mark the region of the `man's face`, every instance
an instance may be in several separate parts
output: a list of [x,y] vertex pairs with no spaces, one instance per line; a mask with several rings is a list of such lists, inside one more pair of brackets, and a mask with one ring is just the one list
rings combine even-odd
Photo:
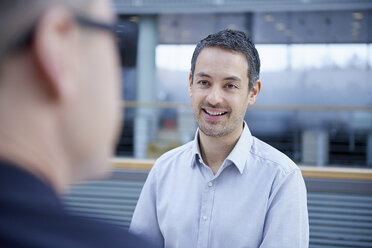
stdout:
[[214,47],[207,47],[201,51],[196,61],[193,80],[190,74],[189,90],[189,94],[192,99],[192,103],[193,111],[201,132],[208,136],[215,137],[220,137],[232,134],[240,135],[242,128],[243,121],[248,104],[252,101],[252,96],[249,91],[248,64],[244,54]]
[[[112,34],[104,30],[84,27],[80,27],[81,38],[76,52],[80,56],[76,56],[78,66],[76,76],[79,87],[79,98],[77,103],[72,106],[71,115],[69,119],[69,127],[74,130],[68,133],[76,136],[71,138],[69,142],[74,150],[77,160],[74,164],[78,164],[81,170],[78,174],[93,174],[93,176],[102,174],[102,170],[107,170],[108,160],[113,154],[122,117],[121,100],[121,89],[119,60],[114,38]],[[92,3],[88,12],[88,17],[93,20],[105,23],[113,23],[114,19],[109,2],[104,0],[97,0]]]

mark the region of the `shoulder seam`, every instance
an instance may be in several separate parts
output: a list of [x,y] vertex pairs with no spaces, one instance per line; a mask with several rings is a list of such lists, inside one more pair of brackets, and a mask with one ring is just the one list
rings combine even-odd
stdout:
[[[294,171],[299,170],[298,166],[291,160],[287,157],[291,162],[292,163],[297,166],[295,167],[297,168],[290,169],[292,170],[287,170],[283,167],[286,167],[281,163],[278,162],[265,157],[261,156],[256,153],[255,153],[251,150],[250,149],[250,153],[255,156],[265,160],[268,161],[269,161],[278,165],[279,165],[280,170],[285,172],[285,174],[289,174]],[[284,155],[286,156],[285,153]]]

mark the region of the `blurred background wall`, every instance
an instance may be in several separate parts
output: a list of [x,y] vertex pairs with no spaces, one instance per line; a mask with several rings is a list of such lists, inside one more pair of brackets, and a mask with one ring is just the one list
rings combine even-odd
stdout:
[[121,140],[117,148],[117,156],[141,158],[155,158],[170,149],[191,140],[194,136],[196,127],[187,93],[191,56],[197,41],[209,34],[225,28],[244,30],[254,41],[260,54],[262,66],[261,72],[262,90],[256,105],[247,111],[246,120],[254,135],[282,151],[302,165],[367,167],[372,165],[372,6],[372,2],[365,0],[263,0],[259,1],[245,0],[192,0],[188,1],[170,0],[114,0],[114,8],[129,31],[124,36],[124,94],[126,119]]

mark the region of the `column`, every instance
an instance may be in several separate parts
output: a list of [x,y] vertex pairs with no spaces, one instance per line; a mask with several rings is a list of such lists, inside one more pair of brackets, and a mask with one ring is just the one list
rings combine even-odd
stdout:
[[[152,102],[156,101],[155,56],[155,51],[157,43],[157,20],[156,16],[150,15],[139,16],[139,34],[138,39],[137,62],[137,102]],[[134,154],[135,158],[146,158],[148,141],[155,139],[158,124],[157,121],[157,115],[158,111],[156,109],[139,107],[136,112],[134,132]]]
[[323,166],[327,164],[329,160],[329,139],[327,131],[321,130],[305,130],[302,135],[302,163],[305,165],[312,165]]
[[367,152],[366,150],[367,158],[367,165],[368,167],[372,167],[372,132],[369,132],[367,136]]

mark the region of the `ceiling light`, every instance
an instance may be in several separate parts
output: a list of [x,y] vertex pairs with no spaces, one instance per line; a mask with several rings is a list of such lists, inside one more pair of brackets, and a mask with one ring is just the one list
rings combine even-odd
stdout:
[[359,12],[353,12],[352,15],[354,19],[359,20],[363,19],[363,14]]
[[277,23],[275,26],[277,30],[281,31],[285,29],[285,25],[282,23]]
[[266,22],[273,22],[274,21],[274,17],[272,15],[268,14],[267,14],[263,16],[265,17],[264,18]]

